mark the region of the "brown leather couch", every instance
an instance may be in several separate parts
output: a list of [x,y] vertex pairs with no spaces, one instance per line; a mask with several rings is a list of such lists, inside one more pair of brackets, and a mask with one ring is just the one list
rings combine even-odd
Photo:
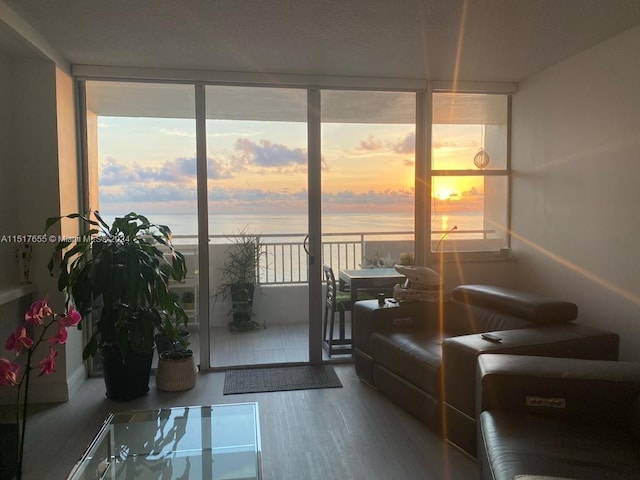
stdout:
[[480,356],[478,363],[478,462],[482,480],[506,480],[532,478],[556,478],[604,480],[609,479],[625,480],[640,479],[640,363],[565,359],[488,354]]
[[[353,314],[353,350],[356,372],[360,379],[373,386],[400,406],[432,427],[444,433],[449,441],[471,455],[476,454],[475,383],[477,357],[483,353],[496,353],[617,360],[619,339],[617,334],[575,323],[578,311],[575,304],[504,288],[482,285],[464,285],[454,289],[451,300],[443,303],[420,302],[396,304],[388,302],[381,308],[375,300],[356,302]],[[485,339],[482,333],[492,332],[495,339]]]

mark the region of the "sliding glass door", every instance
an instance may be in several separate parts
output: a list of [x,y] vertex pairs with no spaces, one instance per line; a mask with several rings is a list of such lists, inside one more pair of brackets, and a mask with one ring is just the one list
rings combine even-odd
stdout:
[[[132,212],[145,216],[153,223],[169,226],[173,233],[176,246],[187,258],[187,277],[185,281],[171,283],[171,290],[188,315],[189,321],[183,332],[198,360],[199,356],[198,335],[202,318],[198,318],[198,271],[196,181],[195,102],[194,85],[127,82],[87,81],[85,85],[86,117],[85,154],[87,161],[88,198],[85,202],[91,210],[98,211],[109,225],[114,218]],[[99,372],[100,361],[91,366]]]
[[307,152],[307,94],[305,89],[228,86],[207,86],[205,90],[206,104],[207,185],[209,226],[210,288],[211,304],[209,322],[211,345],[211,366],[216,367],[308,361],[308,272],[304,241],[308,233]]
[[[341,274],[349,270],[372,269],[392,269],[396,263],[414,264],[414,208],[416,113],[416,94],[408,92],[361,91],[345,90],[322,90],[321,95],[321,143],[322,159],[321,178],[322,240],[322,263],[331,267],[342,288],[346,290],[350,286],[340,281]],[[350,348],[340,350],[340,345],[351,337],[351,319],[348,311],[345,316],[345,324],[323,333],[326,347],[331,344],[332,357],[350,358]],[[391,291],[386,287],[382,292],[391,297]],[[339,345],[333,355],[333,343]],[[371,298],[377,291],[363,296]],[[363,299],[362,293],[354,298]]]
[[[329,359],[321,338],[325,288],[322,279],[322,264],[330,265],[339,279],[340,270],[383,267],[414,262],[416,92],[350,90],[87,80],[81,83],[86,93],[85,141],[87,206],[109,218],[135,211],[171,228],[179,248],[188,258],[189,278],[171,288],[190,316],[186,334],[203,367],[223,368],[248,365],[316,362]],[[348,313],[345,335],[350,338]]]

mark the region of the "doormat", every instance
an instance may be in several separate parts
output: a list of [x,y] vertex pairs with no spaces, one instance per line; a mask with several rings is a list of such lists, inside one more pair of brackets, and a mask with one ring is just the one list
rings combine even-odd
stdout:
[[224,395],[298,390],[328,388],[342,388],[341,383],[332,367],[327,365],[307,365],[301,366],[231,370],[225,372]]

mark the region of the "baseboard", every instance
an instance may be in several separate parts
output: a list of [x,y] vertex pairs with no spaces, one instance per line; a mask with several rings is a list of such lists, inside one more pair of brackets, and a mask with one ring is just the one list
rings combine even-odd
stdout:
[[77,393],[87,377],[86,366],[83,364],[74,371],[72,375],[68,378],[67,382],[68,398],[71,399]]

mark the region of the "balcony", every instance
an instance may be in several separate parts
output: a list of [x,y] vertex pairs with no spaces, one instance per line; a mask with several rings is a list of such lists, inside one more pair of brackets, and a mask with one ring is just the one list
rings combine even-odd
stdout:
[[[257,274],[257,285],[254,302],[256,315],[255,320],[264,328],[244,333],[230,333],[228,327],[230,306],[213,297],[220,279],[219,270],[225,260],[226,251],[234,237],[215,235],[209,238],[210,313],[210,327],[211,365],[215,367],[308,361],[308,339],[309,329],[308,306],[308,280],[307,257],[304,247],[305,234],[266,234],[258,236],[264,252]],[[381,232],[324,234],[322,246],[323,262],[331,265],[336,273],[341,269],[353,269],[378,266],[394,266],[402,255],[414,251],[413,232],[409,231]],[[171,287],[177,292],[190,291],[194,293],[196,304],[184,306],[190,316],[191,348],[198,353],[201,324],[196,314],[197,305],[198,254],[195,236],[175,236],[174,241],[178,249],[186,256],[190,273],[186,281]],[[487,246],[493,242],[491,230],[459,230],[449,233],[446,245],[440,240],[447,231],[433,232],[432,248],[450,250],[467,248],[470,243]],[[350,329],[350,315],[347,313],[347,333]]]

